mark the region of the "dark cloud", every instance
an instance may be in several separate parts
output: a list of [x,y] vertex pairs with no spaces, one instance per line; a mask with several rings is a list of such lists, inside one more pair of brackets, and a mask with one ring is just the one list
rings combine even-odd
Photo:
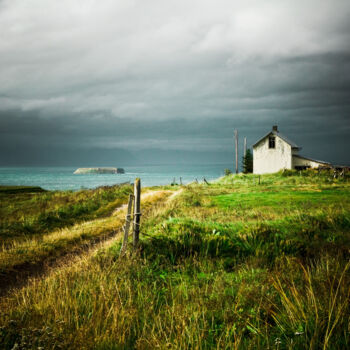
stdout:
[[347,1],[338,1],[336,7],[332,1],[258,1],[167,1],[152,0],[148,2],[67,0],[61,1],[36,0],[32,7],[19,0],[4,0],[0,5],[0,164],[60,164],[124,162],[232,162],[233,128],[239,129],[241,139],[246,136],[250,145],[275,124],[292,139],[304,147],[304,154],[339,163],[349,163],[350,95],[350,27],[349,23],[350,7]]

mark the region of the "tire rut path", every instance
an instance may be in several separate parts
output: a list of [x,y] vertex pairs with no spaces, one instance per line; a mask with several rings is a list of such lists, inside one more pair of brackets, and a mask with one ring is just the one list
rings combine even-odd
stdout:
[[[89,254],[96,250],[101,248],[108,242],[110,242],[115,239],[118,235],[122,233],[123,229],[122,224],[113,230],[107,233],[80,244],[75,245],[73,248],[65,251],[64,250],[53,257],[49,257],[35,262],[27,262],[13,266],[10,271],[0,274],[0,298],[5,297],[11,292],[16,289],[19,289],[29,284],[32,279],[44,278],[46,276],[53,270],[72,264],[76,260],[85,254]],[[159,191],[151,191],[142,194],[141,199],[142,200],[148,199],[157,194],[164,193],[168,194],[165,199],[155,200],[152,206],[155,204],[165,202],[174,198],[182,190],[174,191],[157,190]],[[123,204],[112,212],[111,216],[120,215],[126,210],[127,205]]]

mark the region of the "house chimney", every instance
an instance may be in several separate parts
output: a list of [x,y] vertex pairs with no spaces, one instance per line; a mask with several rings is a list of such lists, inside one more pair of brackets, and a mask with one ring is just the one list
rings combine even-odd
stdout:
[[273,131],[278,132],[278,126],[276,125],[275,124],[272,128]]

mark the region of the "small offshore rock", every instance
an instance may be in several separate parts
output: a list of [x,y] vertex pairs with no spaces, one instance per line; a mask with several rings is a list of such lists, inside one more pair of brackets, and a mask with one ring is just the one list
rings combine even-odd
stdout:
[[124,174],[125,172],[126,171],[122,168],[104,167],[100,167],[96,168],[78,168],[75,172],[74,170],[74,174]]

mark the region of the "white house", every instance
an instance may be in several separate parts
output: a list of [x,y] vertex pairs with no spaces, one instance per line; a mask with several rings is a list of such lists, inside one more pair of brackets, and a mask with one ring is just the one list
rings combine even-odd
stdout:
[[330,163],[311,159],[302,156],[298,154],[300,147],[279,132],[277,126],[273,126],[272,130],[253,145],[253,173],[258,174],[271,173],[276,172],[282,169],[296,169],[298,170],[310,168],[317,168],[321,166],[330,166]]

